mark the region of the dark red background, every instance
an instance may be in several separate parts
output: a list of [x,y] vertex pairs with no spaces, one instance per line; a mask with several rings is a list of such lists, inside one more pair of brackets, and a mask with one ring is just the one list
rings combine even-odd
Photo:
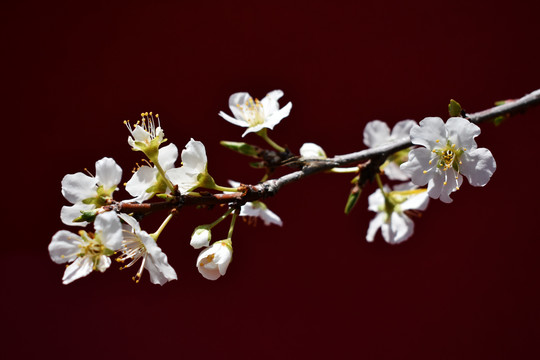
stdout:
[[[234,259],[225,277],[213,282],[201,278],[194,265],[198,253],[188,245],[193,227],[215,220],[220,211],[185,209],[159,239],[180,279],[162,287],[150,284],[146,273],[138,286],[130,280],[133,270],[118,271],[116,267],[65,286],[60,283],[64,267],[50,261],[47,250],[52,234],[65,227],[59,219],[60,208],[67,203],[60,194],[60,181],[65,174],[94,168],[95,161],[105,156],[114,157],[124,170],[124,182],[141,154],[130,151],[123,119],[137,120],[140,111],[159,112],[168,139],[180,148],[192,137],[206,144],[210,172],[220,184],[230,179],[255,183],[262,174],[249,168],[244,158],[219,147],[219,140],[239,140],[243,130],[218,118],[232,92],[247,91],[260,98],[272,89],[284,89],[282,104],[293,101],[292,114],[274,129],[271,137],[295,151],[307,140],[321,144],[330,156],[362,149],[362,130],[368,121],[379,118],[392,124],[406,118],[420,120],[426,116],[445,116],[448,100],[455,97],[469,112],[490,108],[495,100],[518,97],[540,87],[538,18],[539,2],[432,2],[196,2],[43,2],[17,1],[2,9],[4,92],[3,121],[4,141],[1,276],[2,353],[11,358],[142,358],[331,358],[533,358],[538,356],[540,285],[537,189],[537,144],[540,116],[538,107],[498,127],[484,124],[477,143],[492,150],[499,168],[486,188],[462,187],[451,206],[432,200],[409,242],[391,247],[379,235],[372,245],[364,237],[372,214],[367,211],[367,195],[376,189],[372,184],[352,215],[344,216],[343,209],[350,186],[348,175],[320,175],[286,187],[266,204],[284,219],[284,228],[238,224],[234,238]],[[215,239],[226,236],[225,225],[214,232]],[[152,232],[158,221],[146,221],[144,225]],[[255,135],[244,139],[262,145]]]

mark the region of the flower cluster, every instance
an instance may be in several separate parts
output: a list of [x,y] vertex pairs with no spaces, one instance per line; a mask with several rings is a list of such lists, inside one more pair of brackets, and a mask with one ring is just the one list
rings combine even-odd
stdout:
[[[70,204],[62,207],[60,216],[63,223],[70,226],[93,227],[93,231],[81,229],[77,234],[64,230],[58,231],[52,238],[49,248],[50,258],[57,263],[68,263],[61,281],[68,284],[95,271],[103,272],[112,265],[111,258],[122,264],[121,270],[139,264],[133,280],[138,283],[146,270],[152,283],[162,285],[178,277],[158,243],[161,234],[179,209],[189,204],[212,208],[219,203],[224,212],[213,222],[195,227],[189,243],[195,249],[201,249],[196,261],[198,272],[206,279],[215,280],[226,274],[233,255],[232,239],[237,217],[243,217],[248,224],[255,224],[258,218],[266,225],[283,225],[282,220],[261,201],[277,181],[269,179],[276,167],[288,165],[313,172],[325,165],[324,170],[333,173],[354,174],[353,186],[344,212],[349,213],[367,184],[375,180],[378,187],[368,198],[368,210],[376,213],[367,230],[366,241],[373,242],[379,229],[386,243],[397,244],[410,238],[414,230],[414,217],[419,217],[428,206],[429,198],[451,203],[450,195],[461,187],[464,175],[472,186],[485,186],[497,168],[491,151],[477,146],[475,139],[480,133],[480,127],[461,117],[451,117],[445,123],[441,118],[428,117],[417,123],[413,120],[402,120],[391,129],[385,122],[374,120],[365,125],[362,142],[375,154],[373,163],[338,162],[342,157],[329,158],[322,147],[312,142],[303,143],[296,155],[270,138],[268,132],[290,114],[292,103],[280,108],[278,101],[284,94],[281,90],[273,90],[259,101],[245,92],[234,93],[228,100],[233,117],[221,111],[219,115],[230,123],[246,128],[242,137],[252,132],[262,138],[272,149],[240,142],[223,141],[221,145],[258,161],[250,163],[252,167],[266,169],[259,185],[252,186],[229,180],[230,187],[218,186],[209,172],[206,150],[202,142],[190,138],[180,155],[182,164],[176,165],[180,152],[175,144],[163,145],[167,140],[158,115],[151,112],[141,114],[141,119],[132,126],[129,121],[124,121],[129,131],[128,143],[132,150],[145,154],[144,164],[136,166],[131,177],[124,185],[131,198],[123,201],[115,200],[113,196],[122,178],[122,168],[111,158],[105,157],[95,163],[95,175],[80,172],[66,175],[62,180],[62,194]],[[143,230],[140,220],[157,210],[167,210],[167,216],[153,234]],[[226,219],[230,219],[228,233],[217,241],[212,240],[213,229]]]

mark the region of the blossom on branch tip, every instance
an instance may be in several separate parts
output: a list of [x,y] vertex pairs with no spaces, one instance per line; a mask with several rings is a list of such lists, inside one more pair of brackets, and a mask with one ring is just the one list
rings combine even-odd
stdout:
[[227,239],[215,242],[212,246],[203,250],[198,257],[196,266],[203,277],[209,280],[217,280],[220,276],[225,275],[227,269],[232,259],[232,244],[230,239]]
[[141,113],[141,120],[136,123],[132,128],[129,121],[124,121],[124,123],[132,135],[128,137],[128,143],[134,151],[142,151],[150,158],[157,155],[158,149],[161,143],[165,142],[164,133],[160,125],[159,116],[157,113],[156,117],[158,124],[156,128],[155,120],[152,112]]
[[200,226],[195,229],[193,233],[190,241],[190,245],[195,249],[198,249],[204,247],[208,247],[211,240],[211,230],[206,226]]
[[[405,137],[409,137],[410,129],[417,123],[413,120],[403,120],[398,122],[391,131],[387,124],[384,122],[377,119],[366,124],[363,134],[363,141],[366,146],[373,148],[390,143]],[[401,170],[398,166],[407,159],[406,155],[408,151],[404,152],[399,152],[390,156],[387,160],[381,167],[385,174],[392,180],[398,180],[403,181],[410,180],[408,174]]]
[[139,260],[141,260],[141,264],[137,274],[133,278],[134,281],[139,282],[144,268],[149,271],[151,283],[163,285],[167,282],[173,280],[177,280],[177,275],[174,269],[169,265],[167,257],[158,246],[155,239],[145,231],[141,229],[139,223],[133,218],[126,214],[119,214],[119,217],[127,223],[122,225],[122,240],[120,249],[121,253],[117,260],[122,263],[129,261],[127,265],[123,266],[122,269],[128,268],[135,264]]
[[483,186],[487,184],[496,169],[496,162],[490,151],[485,148],[478,148],[474,138],[480,134],[480,128],[466,119],[459,117],[451,117],[445,124],[441,118],[435,117],[424,118],[418,125],[413,126],[410,133],[412,144],[423,146],[410,151],[408,161],[401,165],[401,169],[409,174],[413,183],[420,186],[428,184],[428,193],[430,197],[448,203],[453,202],[449,195],[461,186],[464,174],[468,179],[470,184],[474,186]]
[[243,127],[247,127],[246,131],[241,135],[244,136],[251,132],[257,132],[265,128],[272,129],[276,125],[284,118],[288,116],[292,107],[292,103],[290,102],[282,108],[279,108],[278,99],[284,95],[283,91],[279,90],[270,91],[262,100],[254,99],[248,93],[242,92],[232,94],[229,99],[229,106],[234,118],[222,111],[218,112],[220,116],[230,123]]
[[311,160],[312,159],[325,159],[328,157],[323,149],[323,148],[318,145],[314,143],[304,143],[301,147],[299,151],[302,158]]
[[96,171],[96,175],[92,177],[81,172],[66,175],[62,180],[62,194],[74,206],[63,206],[61,210],[61,219],[64,224],[75,226],[86,226],[88,223],[83,215],[92,212],[95,217],[93,210],[101,207],[106,204],[108,200],[112,200],[112,195],[121,179],[122,174],[122,170],[112,158],[105,157],[95,163]]
[[120,221],[114,212],[106,212],[97,216],[94,222],[95,232],[94,234],[81,230],[78,235],[65,230],[58,231],[53,237],[48,249],[52,260],[57,263],[71,263],[66,269],[62,279],[64,284],[68,284],[96,270],[103,272],[110,266],[111,261],[109,257],[120,248],[122,240],[121,226]]
[[394,191],[390,192],[388,187],[384,186],[385,194],[378,189],[368,197],[369,210],[378,213],[370,222],[366,237],[367,242],[372,242],[379,227],[383,237],[387,243],[393,244],[397,244],[406,240],[413,234],[414,228],[414,222],[407,216],[407,212],[422,211],[426,209],[429,198],[424,189],[417,189],[410,183],[394,186]]

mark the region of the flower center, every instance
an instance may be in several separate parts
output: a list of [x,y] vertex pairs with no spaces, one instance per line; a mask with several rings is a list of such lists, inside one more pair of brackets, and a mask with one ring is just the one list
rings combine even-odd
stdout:
[[137,283],[140,281],[146,260],[147,254],[147,250],[144,244],[138,235],[126,230],[122,230],[123,234],[122,246],[121,255],[115,260],[123,263],[129,260],[131,260],[128,264],[121,267],[120,270],[130,267],[142,258],[141,265],[136,275],[132,279]]
[[[445,172],[450,169],[454,170],[455,179],[458,180],[460,171],[460,165],[463,163],[460,159],[461,155],[468,149],[461,147],[456,147],[456,144],[451,143],[448,139],[445,147],[436,148],[431,151],[436,155],[429,161],[429,165],[432,165],[434,160],[436,161],[434,166],[439,169]],[[433,169],[433,166],[429,169],[424,171],[424,174],[428,172],[428,170]],[[442,185],[447,185],[446,179]],[[439,139],[435,141],[439,144]],[[456,186],[456,191],[460,188]]]
[[79,233],[84,242],[84,245],[80,245],[81,251],[80,256],[91,256],[93,257],[102,255],[105,251],[105,247],[101,241],[100,237],[82,230]]
[[237,107],[243,112],[245,119],[248,123],[250,128],[260,124],[264,124],[264,110],[262,105],[257,98],[254,101],[251,97],[250,99],[246,101],[244,105],[237,104]]
[[[157,113],[154,120],[153,112],[146,112],[141,114],[141,120],[137,121],[132,128],[129,120],[125,120],[124,123],[130,132],[133,137],[135,137],[133,132],[137,127],[141,127],[143,130],[149,134],[149,137],[144,141],[148,144],[150,144],[150,141],[156,137],[156,129],[160,127],[160,121]],[[155,120],[157,118],[158,125],[156,128],[155,124]]]

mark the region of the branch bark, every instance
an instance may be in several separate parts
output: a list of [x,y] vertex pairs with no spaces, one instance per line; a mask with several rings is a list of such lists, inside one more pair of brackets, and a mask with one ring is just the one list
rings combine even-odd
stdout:
[[[221,194],[212,194],[204,191],[199,195],[179,195],[172,201],[167,201],[143,204],[122,202],[110,205],[108,210],[116,210],[122,212],[146,215],[157,211],[179,209],[185,206],[191,206],[228,204],[232,206],[241,206],[247,202],[259,200],[275,195],[284,185],[298,181],[308,176],[342,166],[356,165],[370,161],[375,164],[382,164],[388,156],[396,152],[413,146],[408,136],[393,142],[377,147],[322,160],[318,159],[301,159],[302,169],[275,179],[271,179],[256,185],[243,185],[239,188],[240,192]],[[504,104],[475,113],[465,114],[465,118],[476,124],[492,120],[500,116],[510,117],[516,114],[525,112],[528,108],[540,105],[540,88],[518,99],[508,101]]]

